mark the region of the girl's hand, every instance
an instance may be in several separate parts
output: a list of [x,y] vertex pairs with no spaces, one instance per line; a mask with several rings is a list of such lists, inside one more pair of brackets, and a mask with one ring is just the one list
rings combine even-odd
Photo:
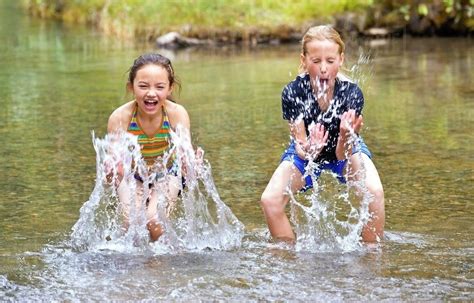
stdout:
[[105,172],[106,176],[106,180],[108,184],[112,184],[114,180],[117,187],[123,178],[124,173],[124,169],[122,161],[113,161],[116,159],[110,159],[110,158],[105,160],[103,165]]
[[363,125],[363,119],[362,115],[356,116],[355,110],[351,109],[341,115],[341,120],[339,130],[339,136],[338,141],[336,147],[336,156],[338,160],[347,159],[352,153],[352,146],[353,140],[351,139],[353,135],[359,133]]
[[298,156],[302,159],[306,159],[307,157],[307,152],[309,149],[309,143],[302,140],[296,140],[295,138],[295,149]]
[[[195,153],[195,155],[194,164],[190,162],[190,165],[193,165],[193,169],[199,174],[202,166],[204,162],[204,151],[201,147],[197,147]],[[185,176],[187,175],[187,169],[186,162],[184,158],[181,159],[182,174]]]
[[298,155],[304,159],[315,159],[319,154],[326,144],[328,137],[328,133],[325,129],[323,124],[318,123],[316,124],[311,124],[308,129],[309,131],[309,136],[305,142],[301,141],[297,141],[297,151]]
[[204,151],[201,147],[197,147],[195,154],[196,160],[196,166],[199,167],[203,164],[204,158]]
[[328,131],[326,130],[325,129],[323,124],[317,123],[315,124],[311,124],[309,128],[309,148],[308,153],[311,158],[316,158],[327,143],[328,135]]
[[193,166],[195,173],[199,176],[200,176],[202,172],[202,168],[204,164],[204,151],[201,147],[197,147],[195,152],[194,167]]
[[346,138],[352,133],[360,134],[359,133],[363,125],[363,117],[362,115],[356,116],[355,110],[354,109],[350,109],[349,111],[343,113],[341,117],[340,128],[340,135],[344,138]]

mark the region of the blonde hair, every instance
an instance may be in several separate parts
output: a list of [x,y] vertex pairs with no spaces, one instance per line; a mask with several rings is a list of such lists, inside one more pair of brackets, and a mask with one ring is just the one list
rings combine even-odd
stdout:
[[[321,41],[324,40],[328,40],[338,44],[339,48],[339,54],[343,53],[345,49],[345,45],[339,33],[330,25],[321,25],[315,26],[309,28],[304,35],[301,41],[301,54],[306,55],[307,53],[307,44],[312,41],[317,40]],[[304,70],[301,64],[298,71],[303,72]]]

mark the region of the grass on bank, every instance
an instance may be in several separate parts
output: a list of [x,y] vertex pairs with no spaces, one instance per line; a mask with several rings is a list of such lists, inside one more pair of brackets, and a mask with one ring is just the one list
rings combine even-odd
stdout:
[[68,22],[89,23],[94,24],[106,32],[129,38],[151,39],[170,31],[178,31],[189,36],[200,37],[208,37],[215,33],[231,32],[241,34],[253,29],[257,29],[261,32],[271,31],[283,27],[299,28],[310,20],[330,21],[332,16],[338,13],[363,9],[372,4],[374,0],[68,0],[22,0],[25,6],[33,13],[45,17],[56,17]]

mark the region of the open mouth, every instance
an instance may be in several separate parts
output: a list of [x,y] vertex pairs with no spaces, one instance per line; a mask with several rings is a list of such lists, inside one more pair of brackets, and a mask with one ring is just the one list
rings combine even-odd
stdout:
[[321,90],[325,90],[328,86],[328,79],[319,79],[319,87]]
[[329,86],[329,79],[325,78],[327,79],[317,77],[314,81],[314,86],[315,92],[314,90],[315,95],[318,99],[326,96]]
[[153,109],[158,105],[158,101],[156,100],[144,100],[144,104],[147,109]]

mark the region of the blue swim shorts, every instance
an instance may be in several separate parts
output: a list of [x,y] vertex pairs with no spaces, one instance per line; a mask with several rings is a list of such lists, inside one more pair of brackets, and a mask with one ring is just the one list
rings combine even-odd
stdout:
[[[305,175],[307,166],[309,161],[300,158],[297,154],[295,147],[295,143],[296,142],[292,141],[289,146],[282,155],[280,163],[284,161],[289,161],[295,165],[303,176]],[[323,170],[330,170],[337,175],[338,180],[342,183],[346,183],[346,179],[343,175],[343,170],[347,162],[347,158],[345,160],[326,162],[321,163],[315,171],[314,174],[318,179]],[[372,158],[371,152],[369,150],[367,146],[360,136],[353,148],[353,155],[359,151],[365,154],[370,158]],[[305,187],[301,190],[305,191],[313,187],[312,177],[309,175],[305,177]]]

